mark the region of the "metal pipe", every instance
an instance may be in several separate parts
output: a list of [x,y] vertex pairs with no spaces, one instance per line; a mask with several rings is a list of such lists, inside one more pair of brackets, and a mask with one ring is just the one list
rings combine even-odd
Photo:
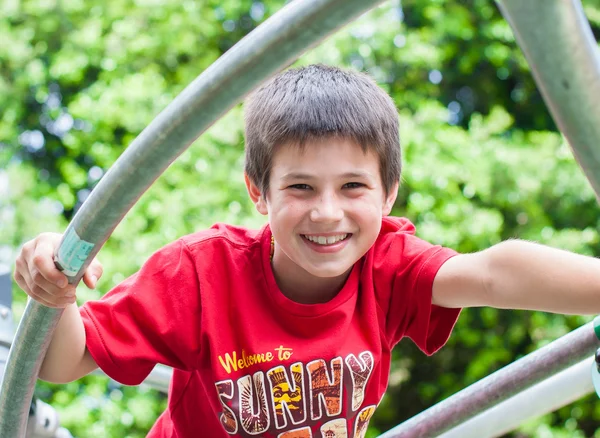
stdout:
[[536,418],[568,405],[594,392],[594,388],[591,376],[592,366],[595,366],[594,358],[590,357],[518,394],[442,434],[439,438],[488,438],[499,437],[516,429],[524,422],[530,419]]
[[168,393],[170,383],[173,372],[172,368],[160,364],[159,363],[142,383],[154,389],[164,393]]
[[[168,391],[171,379],[173,373],[173,369],[164,365],[158,363],[154,368],[147,377],[142,383],[142,384],[166,394],[168,393]],[[100,369],[98,368],[91,373],[95,375],[107,377],[107,375]]]
[[594,331],[594,323],[588,323],[542,348],[518,360],[457,393],[383,434],[380,438],[423,438],[436,437],[520,392],[565,369],[593,355],[600,343]]
[[[79,282],[85,269],[123,217],[152,182],[206,129],[262,81],[290,63],[304,51],[383,0],[304,0],[290,3],[239,42],[199,76],[137,137],[107,173],[78,212],[65,232],[57,254],[58,262],[68,275],[72,284]],[[28,411],[40,366],[62,311],[48,308],[36,302],[29,301],[17,331],[14,345],[9,355],[7,369],[0,388],[0,437],[20,438],[25,434]]]
[[569,142],[575,157],[591,184],[597,198],[600,199],[600,108],[600,58],[598,54],[598,47],[579,0],[499,0],[498,4],[501,11],[512,27],[517,41],[528,61],[539,89],[557,125]]

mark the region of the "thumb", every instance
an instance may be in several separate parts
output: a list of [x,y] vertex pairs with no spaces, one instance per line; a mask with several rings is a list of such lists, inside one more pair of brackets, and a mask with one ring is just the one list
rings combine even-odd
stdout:
[[84,275],[83,280],[86,285],[91,289],[94,289],[96,286],[98,281],[103,273],[103,268],[100,262],[95,258],[88,267]]

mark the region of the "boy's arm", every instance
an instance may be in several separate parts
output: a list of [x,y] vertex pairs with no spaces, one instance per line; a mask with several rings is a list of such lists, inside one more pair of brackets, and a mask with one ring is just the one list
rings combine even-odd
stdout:
[[[56,268],[53,258],[55,250],[59,246],[61,235],[53,233],[43,233],[34,239],[24,244],[16,259],[14,277],[18,285],[33,299],[48,307],[65,309],[54,333],[39,374],[41,379],[57,383],[66,383],[77,379],[90,372],[97,367],[86,347],[86,339],[84,326],[76,304],[76,285],[69,284],[66,276]],[[94,288],[103,271],[102,266],[95,258],[86,271],[83,278],[85,284],[90,288]]]
[[76,304],[72,304],[65,308],[65,309],[57,326],[47,352],[39,373],[39,378],[46,381],[54,383],[67,383],[78,379],[86,375],[97,368],[97,364],[91,356],[86,347],[86,337],[83,322]]
[[443,264],[435,278],[433,286],[433,304],[449,308],[488,306],[499,308],[537,310],[568,314],[587,314],[600,313],[600,260],[529,242],[516,240],[510,240],[496,245],[481,252],[455,256]]

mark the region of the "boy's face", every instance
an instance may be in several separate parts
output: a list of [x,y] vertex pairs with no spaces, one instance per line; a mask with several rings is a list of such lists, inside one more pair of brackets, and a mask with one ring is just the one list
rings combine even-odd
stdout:
[[271,229],[276,242],[273,263],[274,270],[284,275],[308,275],[316,277],[342,277],[371,247],[379,234],[382,217],[389,214],[397,195],[397,184],[386,197],[380,174],[378,156],[372,151],[364,153],[359,145],[350,140],[339,138],[325,138],[317,141],[308,142],[303,149],[290,145],[280,147],[274,155],[268,191],[265,199],[254,184],[246,178],[249,193],[260,213],[268,215]]

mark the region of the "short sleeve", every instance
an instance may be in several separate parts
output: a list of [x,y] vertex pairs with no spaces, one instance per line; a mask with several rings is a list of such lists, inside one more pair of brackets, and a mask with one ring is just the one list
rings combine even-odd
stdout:
[[105,295],[102,299],[85,303],[80,309],[85,328],[87,348],[101,369],[112,378],[126,385],[136,385],[142,382],[158,362],[175,368],[187,370],[195,367],[200,347],[199,337],[200,309],[199,286],[193,259],[185,243],[179,240],[153,254],[140,270]]
[[432,304],[433,282],[440,267],[450,258],[458,254],[454,250],[429,243],[414,236],[414,226],[407,221],[398,230],[385,234],[380,240],[376,264],[375,279],[379,278],[378,287],[380,298],[384,300],[385,322],[385,332],[390,346],[396,345],[406,335],[427,355],[433,354],[446,343],[462,309],[443,308]]

